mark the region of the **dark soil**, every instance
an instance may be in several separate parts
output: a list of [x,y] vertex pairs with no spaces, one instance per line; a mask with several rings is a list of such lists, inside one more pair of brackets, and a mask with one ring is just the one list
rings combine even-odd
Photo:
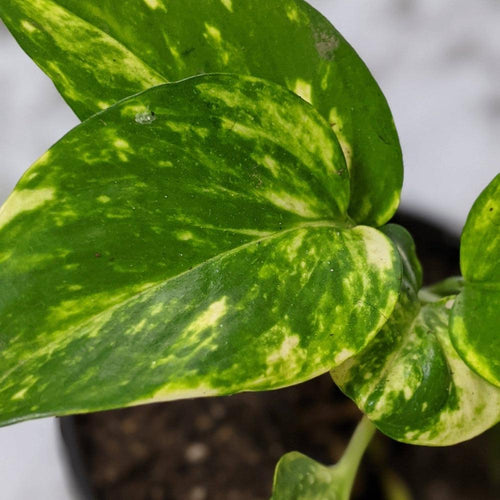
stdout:
[[[329,376],[325,375],[300,386],[264,393],[250,393],[227,397],[181,401],[92,414],[62,419],[62,427],[80,483],[89,498],[100,500],[263,500],[270,497],[274,466],[282,454],[295,449],[325,463],[333,463],[339,459],[360,416],[356,406],[336,389]],[[500,431],[498,427],[478,438],[450,448],[429,448],[404,445],[378,435],[369,449],[357,478],[353,499],[387,500],[389,488],[402,487],[411,491],[413,500],[500,500],[500,494]],[[458,273],[458,240],[416,220],[405,217],[401,222],[415,236],[428,283]],[[407,500],[403,495],[393,499]]]

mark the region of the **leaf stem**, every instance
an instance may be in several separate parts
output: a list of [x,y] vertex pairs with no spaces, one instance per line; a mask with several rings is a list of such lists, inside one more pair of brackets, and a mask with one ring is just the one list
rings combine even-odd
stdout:
[[434,302],[444,297],[460,293],[464,285],[464,280],[462,276],[448,277],[444,280],[429,286],[422,288],[419,292],[419,297],[422,302]]
[[352,437],[341,459],[334,467],[338,470],[343,470],[344,485],[346,497],[350,494],[358,469],[360,462],[376,430],[375,426],[374,426],[365,415],[358,424]]

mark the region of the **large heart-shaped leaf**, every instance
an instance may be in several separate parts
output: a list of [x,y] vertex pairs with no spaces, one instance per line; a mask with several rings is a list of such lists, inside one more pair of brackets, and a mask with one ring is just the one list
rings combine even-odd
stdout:
[[85,118],[123,98],[158,84],[202,73],[225,72],[254,75],[284,85],[311,103],[333,127],[341,143],[352,177],[350,215],[359,223],[381,225],[389,220],[398,205],[403,172],[400,146],[389,109],[383,95],[364,64],[350,46],[325,18],[302,0],[133,0],[122,2],[110,0],[1,0],[0,16],[24,49],[52,79],[61,93],[80,118]]
[[390,319],[364,351],[333,371],[333,378],[346,394],[353,399],[382,432],[395,439],[413,444],[430,445],[449,445],[472,438],[490,427],[500,420],[500,390],[471,371],[452,346],[449,335],[450,310],[454,302],[455,296],[446,297],[431,303],[421,304],[417,296],[421,281],[421,274],[411,238],[405,230],[397,226],[390,225],[383,229],[398,245],[404,267],[402,290],[399,301]]
[[451,323],[451,337],[456,349],[469,366],[488,381],[500,388],[500,173],[479,196],[469,214],[461,239],[461,269],[465,279],[464,289],[455,301]]
[[0,212],[0,344],[2,348],[0,423],[7,423],[36,416],[82,412],[165,399],[271,389],[303,381],[334,367],[365,347],[389,316],[397,300],[401,271],[397,251],[385,234],[366,226],[353,227],[346,213],[349,199],[349,182],[341,149],[330,127],[310,105],[280,86],[248,77],[212,75],[159,86],[123,101],[76,127],[28,170]]

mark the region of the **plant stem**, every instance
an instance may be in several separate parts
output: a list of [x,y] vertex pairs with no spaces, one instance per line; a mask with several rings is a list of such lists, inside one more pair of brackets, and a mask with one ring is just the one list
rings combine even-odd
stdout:
[[342,469],[343,473],[345,492],[346,496],[350,494],[357,472],[360,462],[376,430],[375,426],[364,416],[357,426],[355,431],[340,461],[334,466],[338,470]]
[[427,288],[422,288],[418,293],[418,297],[421,302],[426,303],[431,303],[439,301],[442,297],[438,294],[434,293]]
[[458,294],[463,289],[464,283],[463,277],[451,277],[427,287],[422,288],[419,292],[419,297],[422,302],[434,302],[446,296]]

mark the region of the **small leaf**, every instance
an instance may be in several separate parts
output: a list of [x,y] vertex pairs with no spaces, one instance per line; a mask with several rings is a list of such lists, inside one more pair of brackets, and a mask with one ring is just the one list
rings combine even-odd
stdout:
[[366,417],[362,418],[356,429],[340,461],[333,466],[327,467],[298,452],[291,452],[284,455],[277,464],[274,477],[272,500],[349,500],[356,473],[363,455],[375,432],[375,428]]
[[464,228],[461,240],[461,267],[465,280],[464,289],[455,302],[451,322],[451,337],[455,347],[464,360],[472,369],[491,383],[500,387],[500,173],[484,190],[473,205]]
[[154,88],[125,100],[76,127],[28,170],[0,212],[0,342],[3,356],[0,391],[1,424],[38,416],[82,412],[168,399],[271,389],[301,382],[329,370],[362,349],[383,325],[395,305],[399,288],[400,262],[395,248],[384,234],[367,226],[352,227],[346,214],[350,194],[343,155],[333,132],[312,107],[281,86],[247,77],[208,75]]
[[341,143],[352,178],[350,216],[359,223],[381,225],[389,220],[398,206],[403,175],[402,158],[398,138],[386,100],[359,56],[325,18],[302,0],[130,0],[126,2],[107,0],[1,0],[0,16],[22,47],[49,76],[63,96],[81,119],[86,118],[119,100],[155,85],[203,73],[222,72],[245,74],[267,79],[287,87],[311,103],[332,126]]
[[[336,369],[332,373],[334,380],[348,396],[352,398],[381,431],[395,439],[413,444],[428,445],[448,445],[467,440],[479,434],[500,420],[500,391],[470,370],[454,349],[449,338],[449,319],[454,297],[446,297],[435,302],[423,305],[418,301],[414,275],[419,272],[419,267],[411,273],[407,263],[416,261],[414,246],[395,240],[401,253],[405,247],[407,254],[401,255],[404,266],[404,275],[399,301],[390,319],[365,350]],[[396,234],[395,230],[383,230],[393,238]],[[408,240],[410,236],[401,232],[398,238]]]
[[330,467],[325,466],[298,452],[290,452],[283,456],[278,463],[275,473],[273,492],[271,500],[348,500],[350,496],[350,489],[346,491],[341,471]]

